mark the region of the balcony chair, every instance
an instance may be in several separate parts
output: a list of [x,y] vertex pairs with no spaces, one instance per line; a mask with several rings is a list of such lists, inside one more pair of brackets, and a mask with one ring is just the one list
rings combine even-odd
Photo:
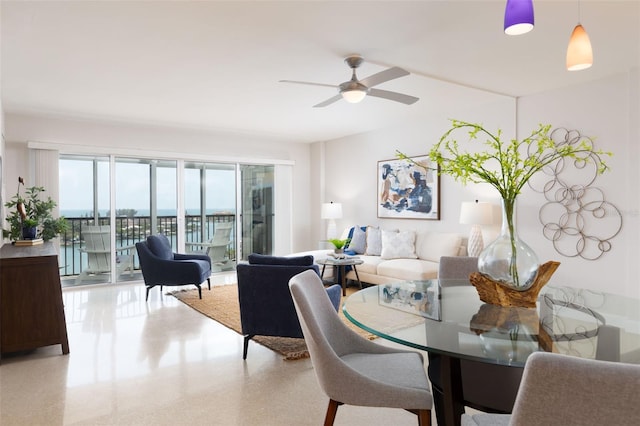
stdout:
[[[211,259],[212,271],[220,271],[229,269],[233,269],[232,260],[229,255],[229,246],[231,242],[231,234],[233,230],[234,222],[215,222],[214,235],[208,242],[192,242],[186,243],[187,247],[200,247],[204,249],[202,253],[207,255]],[[197,253],[195,250],[193,253]]]
[[197,287],[200,299],[202,298],[201,285],[206,279],[210,291],[211,262],[208,256],[199,254],[181,254],[173,252],[168,238],[164,234],[148,235],[146,241],[135,243],[146,288],[146,300],[148,300],[149,290],[155,286],[160,286],[161,292],[163,286],[172,286],[193,285]]
[[[244,336],[243,359],[247,358],[249,340],[257,335],[302,338],[303,334],[292,300],[288,285],[290,278],[303,271],[311,270],[318,274],[318,266],[313,264],[313,256],[287,257],[279,257],[255,254],[251,254],[248,258],[249,264],[240,263],[237,267],[238,293],[240,309],[242,332]],[[335,311],[339,308],[341,296],[341,285],[335,285],[326,289]]]
[[417,352],[400,350],[376,344],[362,337],[345,325],[335,312],[325,294],[322,282],[318,275],[311,271],[306,271],[290,279],[290,289],[320,387],[330,399],[325,419],[324,426],[333,424],[339,405],[345,404],[376,407],[403,408],[418,415],[419,426],[430,425],[432,400],[421,354]]
[[[110,228],[107,224],[102,226],[85,226],[82,230],[82,238],[84,241],[84,246],[79,251],[87,255],[87,265],[77,277],[75,283],[76,285],[80,285],[84,279],[91,275],[110,273],[111,269]],[[133,273],[133,254],[131,251],[135,246],[116,247],[116,258],[116,271],[118,276],[128,270],[131,276]]]
[[527,359],[522,380],[517,395],[512,414],[482,414],[462,415],[462,426],[505,426],[509,425],[526,426],[551,425],[578,426],[615,425],[619,426],[640,424],[640,395],[640,366],[638,365],[588,359],[554,353],[536,352]]

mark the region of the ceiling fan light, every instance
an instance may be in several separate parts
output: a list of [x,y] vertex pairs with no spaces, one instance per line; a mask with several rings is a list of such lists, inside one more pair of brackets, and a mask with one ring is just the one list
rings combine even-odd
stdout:
[[507,35],[519,35],[524,34],[530,31],[534,28],[534,19],[533,0],[507,0],[504,18],[504,30]]
[[357,90],[350,90],[342,91],[341,94],[344,100],[350,103],[358,103],[364,99],[366,95],[366,91],[355,89]]
[[589,37],[581,24],[578,24],[574,29],[571,35],[566,56],[566,62],[567,70],[572,71],[584,70],[592,66],[593,62],[593,56],[592,49]]

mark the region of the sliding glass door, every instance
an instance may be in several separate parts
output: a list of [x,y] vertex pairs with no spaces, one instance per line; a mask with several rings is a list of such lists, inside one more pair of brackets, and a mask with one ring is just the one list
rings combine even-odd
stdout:
[[117,282],[141,279],[135,245],[151,234],[162,233],[168,236],[174,251],[205,252],[211,259],[213,272],[234,270],[238,259],[246,259],[250,253],[272,254],[274,245],[274,166],[145,159],[141,158],[77,156],[66,155],[60,157],[60,208],[71,228],[61,239],[61,273],[65,285]]
[[186,250],[194,252],[202,252],[208,254],[212,263],[212,271],[235,270],[236,260],[236,166],[232,164],[186,162],[184,170],[185,190],[185,214],[184,218],[185,226]]
[[269,254],[273,254],[274,196],[274,167],[269,165],[240,165],[241,197],[242,249],[242,259],[246,260],[250,253]]

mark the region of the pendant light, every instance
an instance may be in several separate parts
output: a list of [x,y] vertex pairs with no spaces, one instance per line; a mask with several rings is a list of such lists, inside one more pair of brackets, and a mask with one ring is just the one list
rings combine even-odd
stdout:
[[580,3],[578,0],[578,10],[579,20],[571,35],[566,56],[566,62],[567,70],[572,71],[584,70],[592,66],[593,62],[593,56],[592,49],[589,37],[584,28],[580,23],[580,18],[581,12],[580,7]]
[[504,18],[504,30],[507,35],[519,35],[524,34],[530,31],[534,28],[534,19],[533,0],[507,0]]

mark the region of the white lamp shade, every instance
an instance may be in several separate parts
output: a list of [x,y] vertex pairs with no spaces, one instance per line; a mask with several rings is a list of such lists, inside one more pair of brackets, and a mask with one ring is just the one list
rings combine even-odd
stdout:
[[592,66],[593,62],[593,53],[589,37],[582,25],[578,24],[574,29],[571,35],[566,56],[566,62],[567,70],[574,71],[583,70]]
[[493,223],[493,213],[492,204],[485,202],[480,202],[477,201],[473,202],[463,202],[461,206],[460,217],[460,224],[481,225],[488,225]]
[[321,210],[321,219],[338,219],[342,218],[342,207],[341,203],[336,203],[330,202],[332,203],[323,203]]

